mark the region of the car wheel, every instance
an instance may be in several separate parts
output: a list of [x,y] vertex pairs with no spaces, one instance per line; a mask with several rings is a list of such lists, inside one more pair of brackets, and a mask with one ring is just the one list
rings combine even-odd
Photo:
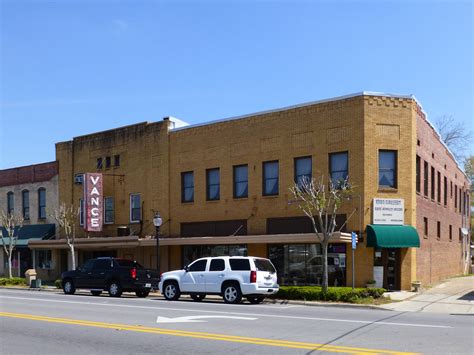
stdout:
[[97,290],[91,290],[91,294],[95,296],[100,296],[102,292],[103,291]]
[[247,298],[247,299],[250,303],[255,304],[259,304],[263,301],[265,297],[259,296],[250,296],[248,297]]
[[206,296],[205,294],[192,294],[190,295],[193,300],[197,302],[199,302],[203,300]]
[[75,290],[74,282],[70,279],[66,279],[64,280],[63,281],[63,290],[65,294],[69,294],[70,295],[74,294],[76,289]]
[[138,290],[140,291],[136,291],[136,296],[141,298],[145,298],[149,295],[150,291],[148,290]]
[[223,289],[223,298],[225,303],[233,304],[237,303],[241,303],[242,295],[239,284],[232,282],[234,283],[229,283],[224,286]]
[[122,289],[120,283],[116,281],[111,281],[109,284],[108,290],[109,296],[114,297],[120,297],[122,293]]
[[170,301],[174,300],[178,300],[180,296],[180,290],[178,284],[174,281],[169,281],[164,284],[163,294],[165,298],[166,299]]

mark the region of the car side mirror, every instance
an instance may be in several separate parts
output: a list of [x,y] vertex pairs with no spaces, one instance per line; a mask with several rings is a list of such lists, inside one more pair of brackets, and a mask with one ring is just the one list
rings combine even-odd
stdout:
[[82,268],[81,267],[77,267],[76,270],[78,271],[82,271]]
[[188,272],[189,270],[188,266],[185,266],[184,269],[185,272]]

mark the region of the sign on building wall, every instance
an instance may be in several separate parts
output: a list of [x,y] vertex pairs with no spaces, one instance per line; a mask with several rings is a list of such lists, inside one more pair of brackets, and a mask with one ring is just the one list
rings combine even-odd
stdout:
[[84,176],[84,207],[85,217],[84,230],[91,232],[98,232],[102,231],[103,219],[103,175],[99,173],[86,173]]
[[398,225],[404,225],[404,199],[389,199],[373,198],[373,224]]

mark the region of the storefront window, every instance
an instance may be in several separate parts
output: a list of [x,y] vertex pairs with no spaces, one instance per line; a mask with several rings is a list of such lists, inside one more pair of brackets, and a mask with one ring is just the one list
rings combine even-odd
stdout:
[[204,257],[227,256],[248,256],[247,245],[243,244],[241,245],[210,245],[188,246],[183,246],[183,266],[190,264],[194,260]]
[[36,263],[35,267],[39,269],[51,269],[53,268],[53,264],[52,259],[51,250],[37,250],[36,253]]
[[[293,244],[291,245],[269,245],[269,258],[276,267],[278,274],[278,280],[281,285],[322,285],[323,261],[323,256],[320,244]],[[328,278],[329,286],[345,286],[346,282],[346,248],[345,244],[331,244],[328,248]]]

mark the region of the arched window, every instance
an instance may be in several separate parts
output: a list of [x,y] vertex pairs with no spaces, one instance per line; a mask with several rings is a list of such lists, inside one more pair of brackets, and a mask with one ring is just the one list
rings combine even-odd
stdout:
[[46,189],[44,188],[39,188],[38,191],[38,218],[41,219],[46,219]]
[[22,193],[22,211],[23,217],[25,220],[29,220],[30,219],[29,200],[29,191],[27,190],[23,190]]
[[7,193],[7,212],[8,214],[12,214],[14,211],[14,193],[10,191],[10,192]]

